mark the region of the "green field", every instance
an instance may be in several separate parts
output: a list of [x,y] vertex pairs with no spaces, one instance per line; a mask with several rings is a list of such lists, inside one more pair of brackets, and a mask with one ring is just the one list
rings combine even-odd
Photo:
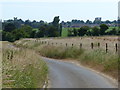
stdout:
[[38,31],[40,29],[36,28],[33,28],[33,31]]
[[63,28],[62,31],[62,37],[67,37],[68,35],[68,28]]

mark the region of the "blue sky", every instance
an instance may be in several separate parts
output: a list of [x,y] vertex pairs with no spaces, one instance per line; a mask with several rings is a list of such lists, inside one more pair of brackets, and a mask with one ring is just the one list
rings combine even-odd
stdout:
[[71,21],[73,19],[77,19],[86,21],[88,19],[93,21],[95,17],[102,17],[102,20],[116,20],[118,16],[118,1],[116,0],[103,0],[100,2],[94,0],[90,2],[90,0],[88,2],[87,0],[75,1],[76,0],[71,1],[67,0],[68,1],[64,2],[66,0],[61,0],[60,2],[52,1],[38,1],[29,1],[31,0],[24,2],[26,1],[20,0],[16,1],[14,0],[10,2],[10,0],[3,0],[0,5],[1,9],[1,13],[0,17],[2,20],[11,19],[14,17],[16,17],[20,18],[24,20],[28,19],[31,20],[36,20],[38,21],[43,20],[49,22],[51,22],[53,20],[54,16],[60,16],[60,20],[63,21],[61,20],[67,21]]

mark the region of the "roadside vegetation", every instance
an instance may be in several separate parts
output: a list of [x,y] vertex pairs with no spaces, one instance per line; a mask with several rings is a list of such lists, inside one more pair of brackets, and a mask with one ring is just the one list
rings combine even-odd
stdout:
[[116,79],[117,79],[118,75],[118,60],[120,60],[117,54],[113,54],[110,52],[106,54],[106,52],[101,49],[99,49],[91,51],[92,50],[87,51],[83,49],[81,49],[69,47],[66,48],[66,47],[46,45],[42,44],[39,42],[34,42],[33,44],[33,41],[23,41],[25,40],[21,41],[21,43],[15,45],[17,45],[18,46],[30,48],[35,50],[36,52],[45,57],[53,58],[58,59],[64,59],[62,60],[67,59],[65,60],[70,59],[75,60],[79,62],[81,64],[88,67],[93,68],[94,68],[94,69],[107,74],[111,76]]
[[79,61],[80,63],[84,65],[95,69],[110,75],[111,76],[117,79],[118,71],[118,55],[114,55],[111,53],[106,54],[106,52],[100,49],[98,50],[91,51],[87,51],[83,49],[80,49],[68,47],[69,48],[64,47],[50,46],[43,45],[43,46],[37,48],[37,50],[40,54],[41,55],[47,57],[58,59],[71,59]]
[[48,66],[47,68],[46,63],[41,60],[39,55],[33,50],[25,48],[24,49],[22,48],[13,47],[11,46],[12,44],[7,42],[3,42],[2,53],[2,57],[3,55],[2,60],[2,88],[43,88],[43,86],[47,80]]

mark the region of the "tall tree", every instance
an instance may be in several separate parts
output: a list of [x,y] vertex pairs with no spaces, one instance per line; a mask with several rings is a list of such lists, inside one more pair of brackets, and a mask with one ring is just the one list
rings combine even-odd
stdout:
[[48,28],[48,35],[49,33],[48,37],[55,37],[59,36],[59,32],[57,31],[56,27],[55,27],[52,25],[51,24]]
[[96,26],[92,28],[92,35],[95,36],[99,36],[100,34],[100,29]]
[[[54,19],[52,23],[52,24],[55,28],[58,33],[58,36],[60,36],[61,31],[59,21],[60,21],[59,16],[54,17]],[[55,36],[56,36],[56,35],[55,34]]]
[[40,26],[39,30],[36,34],[36,37],[40,38],[38,37],[44,37],[46,34],[47,29],[45,25],[41,26]]
[[105,35],[105,32],[108,28],[109,27],[105,24],[101,24],[100,27],[100,33],[101,35]]
[[84,26],[79,29],[78,30],[78,35],[80,36],[84,36],[87,32],[88,29],[89,31],[90,27],[86,26]]
[[78,34],[77,29],[74,28],[73,30],[74,34],[74,36],[77,36]]
[[62,36],[62,24],[60,22],[60,36]]
[[54,17],[54,19],[52,23],[54,27],[55,26],[57,29],[59,26],[59,20],[60,22],[59,16],[55,16],[57,17]]
[[4,31],[9,32],[10,32],[16,29],[15,25],[12,23],[7,23],[4,27]]

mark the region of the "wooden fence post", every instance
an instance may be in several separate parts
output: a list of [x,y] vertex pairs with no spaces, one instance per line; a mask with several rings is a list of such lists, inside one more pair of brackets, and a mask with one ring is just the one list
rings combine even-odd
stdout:
[[82,43],[80,43],[80,50],[82,47]]
[[108,53],[108,44],[106,42],[106,53]]
[[66,42],[66,46],[67,48],[67,44]]
[[7,59],[9,59],[10,55],[9,51],[8,54]]
[[98,43],[98,48],[100,48],[100,43]]
[[93,43],[91,43],[91,49],[93,49]]
[[13,57],[13,51],[11,51],[11,54],[10,59],[14,58]]
[[115,44],[116,52],[118,51],[118,47],[117,43]]
[[73,45],[72,43],[72,47],[73,49]]

